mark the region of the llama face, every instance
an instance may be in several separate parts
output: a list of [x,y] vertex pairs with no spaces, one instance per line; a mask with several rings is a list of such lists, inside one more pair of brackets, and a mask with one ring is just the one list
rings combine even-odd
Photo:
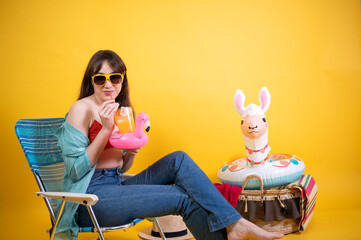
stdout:
[[242,118],[241,123],[241,128],[243,135],[249,138],[253,139],[257,139],[264,135],[267,131],[268,127],[266,119],[264,115],[254,114],[256,115],[246,115],[248,116]]
[[242,118],[241,123],[241,127],[243,135],[249,138],[253,139],[257,139],[264,135],[268,131],[268,127],[265,116],[265,112],[268,110],[270,103],[270,94],[267,88],[263,87],[259,93],[259,100],[262,105],[258,106],[252,103],[245,107],[244,108],[245,96],[242,91],[238,89],[234,95],[234,104],[237,111],[241,114]]

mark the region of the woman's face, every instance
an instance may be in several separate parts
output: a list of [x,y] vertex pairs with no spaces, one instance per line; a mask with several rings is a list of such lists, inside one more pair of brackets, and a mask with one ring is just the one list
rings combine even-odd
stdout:
[[[101,86],[95,85],[93,83],[95,97],[99,100],[103,102],[107,100],[114,99],[118,96],[121,90],[123,84],[113,85],[108,79],[105,84],[106,85]],[[104,61],[101,68],[100,69],[96,74],[109,74],[114,73],[113,69],[110,66],[107,61]]]

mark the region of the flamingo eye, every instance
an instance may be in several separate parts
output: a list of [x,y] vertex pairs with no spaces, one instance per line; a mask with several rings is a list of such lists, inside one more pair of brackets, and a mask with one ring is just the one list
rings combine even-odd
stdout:
[[266,122],[266,118],[262,118],[263,121]]
[[243,125],[244,121],[245,120],[241,120],[241,125]]

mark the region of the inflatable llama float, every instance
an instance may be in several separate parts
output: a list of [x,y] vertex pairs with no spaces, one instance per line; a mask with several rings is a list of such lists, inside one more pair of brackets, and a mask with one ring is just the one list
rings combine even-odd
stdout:
[[241,125],[242,133],[246,147],[247,152],[246,152],[248,161],[253,165],[257,165],[264,164],[265,161],[268,160],[268,154],[271,149],[268,145],[268,127],[265,115],[264,114],[268,109],[270,105],[270,94],[267,88],[263,87],[259,94],[259,100],[261,103],[260,107],[252,103],[245,108],[244,105],[245,100],[245,96],[241,90],[237,90],[234,96],[234,104],[238,113],[242,116]]
[[[265,189],[278,186],[292,182],[302,176],[305,166],[301,159],[291,154],[269,154],[271,149],[268,144],[268,126],[265,114],[269,107],[271,96],[267,88],[263,87],[259,94],[260,107],[252,103],[244,108],[245,96],[242,91],[238,89],[234,96],[234,104],[237,111],[242,117],[241,122],[241,129],[245,144],[247,157],[239,159],[223,164],[218,171],[218,177],[222,183],[228,183],[234,185],[242,186],[248,175],[258,175],[262,180]],[[246,189],[258,189],[261,183],[257,180],[252,180],[247,183]]]

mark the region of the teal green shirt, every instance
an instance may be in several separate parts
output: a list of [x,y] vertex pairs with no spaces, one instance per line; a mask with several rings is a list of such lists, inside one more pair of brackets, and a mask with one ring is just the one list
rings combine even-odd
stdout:
[[[66,119],[62,125],[55,133],[58,139],[58,146],[61,148],[65,165],[65,169],[64,173],[62,191],[66,192],[85,193],[87,189],[95,169],[96,163],[92,168],[87,150],[87,148],[90,143],[88,137],[69,123]],[[77,239],[79,228],[77,225],[75,220],[77,213],[78,204],[67,202],[65,205],[64,210],[56,230],[55,238],[60,239]],[[60,209],[58,204],[58,208],[56,212]]]

